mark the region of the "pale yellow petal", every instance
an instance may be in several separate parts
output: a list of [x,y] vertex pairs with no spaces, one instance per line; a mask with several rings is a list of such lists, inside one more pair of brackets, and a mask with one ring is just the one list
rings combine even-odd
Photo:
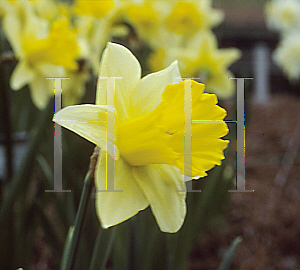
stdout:
[[173,233],[177,232],[183,224],[186,213],[186,205],[185,200],[186,196],[186,192],[179,192],[176,190],[184,190],[184,177],[180,174],[178,169],[172,166],[163,164],[152,164],[154,165],[149,165],[137,167],[133,167],[133,172],[136,180],[145,193],[150,205],[152,211],[161,230],[161,231]]
[[[53,97],[54,87],[52,83],[44,77],[40,76],[38,73],[30,83],[29,85],[31,97],[33,102],[37,108],[42,109],[44,109],[47,105],[47,104],[51,97]],[[52,91],[50,90],[53,89]]]
[[38,39],[40,39],[44,38],[48,35],[49,23],[46,19],[42,18],[37,15],[34,7],[30,1],[20,1],[21,4],[22,2],[22,8],[24,19],[24,25],[22,25],[22,33],[25,37],[30,38],[34,37]]
[[18,90],[25,86],[25,85],[29,83],[34,79],[35,75],[34,71],[29,67],[25,61],[20,61],[15,68],[11,76],[10,81],[11,88],[14,90]]
[[3,29],[8,40],[16,56],[19,57],[22,55],[21,42],[21,23],[18,17],[16,12],[14,10],[10,10],[7,15],[3,17]]
[[[44,77],[55,78],[53,77],[61,78],[66,77],[66,70],[63,66],[47,63],[42,63],[44,64],[40,64],[36,67],[40,74],[41,73]],[[63,78],[62,83],[62,85],[65,80]],[[51,88],[51,92],[52,94],[52,90]],[[53,82],[55,81],[53,80],[52,80]],[[53,88],[54,90],[54,87]]]
[[215,93],[220,99],[224,99],[229,98],[233,96],[236,90],[236,81],[232,79],[228,79],[234,77],[234,75],[229,71],[224,69],[220,72],[216,72],[208,81],[207,79],[206,87],[206,91],[211,93]]
[[100,78],[116,77],[123,78],[121,79],[115,79],[115,107],[119,114],[119,120],[122,121],[128,118],[128,111],[131,106],[131,99],[133,95],[135,89],[141,77],[141,69],[140,65],[138,61],[135,57],[128,49],[123,46],[109,42],[102,56],[99,76],[97,89],[96,104],[99,105],[107,105],[107,80]]
[[219,49],[217,52],[219,59],[219,63],[222,67],[226,68],[230,66],[233,62],[237,61],[242,55],[241,51],[235,48],[229,48],[227,49]]
[[122,190],[122,192],[103,192],[99,190],[106,190],[106,152],[102,150],[98,160],[95,173],[96,197],[96,207],[98,216],[101,222],[102,227],[105,228],[118,224],[130,218],[142,210],[146,208],[149,204],[143,192],[137,183],[132,173],[132,167],[130,166],[121,158],[115,161],[115,169],[114,190]]
[[[93,143],[99,146],[104,150],[107,149],[107,138],[108,136],[109,141],[108,142],[112,144],[114,143],[112,133],[110,137],[106,132],[107,128],[107,109],[111,112],[113,112],[113,108],[109,106],[93,105],[88,104],[84,105],[69,106],[63,109],[54,115],[53,121],[74,132]],[[110,153],[111,156],[119,157],[119,152],[116,146],[115,149],[115,153]]]
[[137,88],[132,97],[132,107],[130,111],[130,115],[133,119],[144,115],[148,113],[154,109],[161,101],[161,96],[164,91],[167,84],[176,83],[180,81],[181,79],[177,61],[174,61],[170,66],[165,69],[155,73],[152,73],[142,78],[138,84]]

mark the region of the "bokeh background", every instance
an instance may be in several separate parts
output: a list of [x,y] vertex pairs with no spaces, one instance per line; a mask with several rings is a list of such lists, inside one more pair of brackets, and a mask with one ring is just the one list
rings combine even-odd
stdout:
[[[289,270],[300,269],[300,195],[299,173],[300,104],[300,85],[297,70],[300,66],[300,43],[290,37],[297,37],[297,28],[288,36],[289,28],[277,26],[272,21],[292,22],[288,14],[285,21],[278,14],[266,11],[269,2],[296,3],[294,10],[300,19],[300,14],[296,8],[300,1],[214,0],[208,3],[214,8],[223,12],[224,20],[211,28],[220,49],[236,48],[241,51],[240,57],[231,62],[228,69],[234,77],[254,78],[245,82],[245,177],[246,189],[256,191],[244,193],[228,193],[227,189],[235,189],[235,126],[230,124],[231,145],[226,154],[226,162],[212,170],[206,178],[195,182],[194,186],[204,192],[189,194],[188,207],[199,217],[188,216],[178,237],[171,238],[167,235],[159,232],[149,209],[130,220],[116,227],[114,241],[107,258],[106,269],[217,269],[234,239],[241,235],[242,240],[235,249],[230,269],[246,269]],[[61,268],[69,228],[73,225],[78,206],[84,178],[89,166],[89,158],[93,151],[93,145],[67,130],[62,130],[63,188],[73,190],[67,194],[44,193],[46,189],[53,189],[53,124],[51,120],[54,106],[41,110],[33,103],[28,85],[17,91],[11,90],[10,77],[18,62],[18,55],[3,28],[4,9],[3,0],[0,7],[1,25],[0,108],[1,112],[0,137],[1,237],[0,246],[1,269],[15,269],[19,267],[32,270]],[[133,50],[147,72],[153,72],[146,60],[155,45],[146,39],[132,20],[114,28],[111,40],[127,46]],[[99,224],[94,207],[94,198],[92,194],[76,259],[76,269],[92,269],[87,266],[91,260],[99,229]],[[76,85],[86,89],[79,103],[95,103],[97,60],[83,57],[78,60]],[[228,110],[228,119],[234,119],[236,98],[234,94],[219,98],[220,105]],[[281,58],[275,55],[284,40],[288,39],[286,52],[293,52],[289,45],[296,44],[292,55],[281,53]],[[91,50],[99,57],[106,40],[96,51],[89,47],[84,55],[89,57]],[[170,266],[173,257],[166,254],[173,254],[182,264]],[[88,21],[80,17],[80,26]],[[164,65],[159,61],[158,66]]]

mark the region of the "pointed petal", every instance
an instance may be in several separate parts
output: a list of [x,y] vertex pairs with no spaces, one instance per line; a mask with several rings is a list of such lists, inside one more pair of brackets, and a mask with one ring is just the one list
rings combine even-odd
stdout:
[[186,205],[185,200],[186,196],[186,192],[177,192],[177,190],[183,190],[185,189],[183,176],[179,173],[178,169],[172,166],[163,164],[155,164],[151,165],[137,167],[133,167],[133,174],[136,180],[146,195],[153,213],[159,226],[162,231],[173,233],[178,231],[183,224],[186,213]]
[[227,68],[234,62],[238,60],[242,56],[241,51],[235,48],[229,48],[227,49],[220,49],[217,51],[218,55],[219,63],[222,67],[226,69]]
[[132,107],[130,111],[130,117],[136,118],[144,115],[148,113],[154,109],[161,101],[161,96],[164,91],[167,84],[176,83],[180,81],[181,79],[177,61],[174,61],[170,66],[165,69],[155,73],[150,74],[141,79],[133,96],[132,97]]
[[107,105],[107,79],[102,79],[100,78],[117,77],[123,79],[115,79],[115,107],[119,114],[119,119],[122,121],[128,118],[128,111],[131,105],[131,99],[134,91],[141,77],[141,69],[140,65],[138,61],[135,57],[128,49],[123,46],[113,43],[109,43],[104,51],[101,61],[100,71],[99,76],[97,89],[96,104],[99,105]]
[[227,78],[234,77],[234,75],[229,71],[224,69],[220,72],[217,72],[211,76],[211,78],[207,81],[206,85],[207,89],[207,92],[211,92],[216,94],[220,99],[224,99],[229,98],[233,96],[236,90],[236,84],[235,80],[229,79]]
[[7,13],[3,18],[3,28],[5,32],[6,37],[10,44],[16,56],[19,57],[22,55],[21,42],[21,23],[19,18],[16,13],[10,6],[9,10],[10,9]]
[[[48,80],[47,81],[45,77],[40,76],[40,74],[37,74],[33,80],[31,81],[29,85],[31,97],[34,104],[40,109],[44,109],[46,106],[49,100],[53,95],[54,89],[53,83]],[[50,92],[51,88],[51,86],[53,90]]]
[[140,211],[146,208],[149,204],[143,192],[132,175],[132,168],[122,157],[115,161],[115,169],[114,190],[122,190],[122,192],[103,192],[99,190],[106,190],[106,152],[102,150],[98,160],[95,175],[95,184],[97,189],[96,194],[96,207],[98,216],[101,222],[102,227],[105,228],[118,224],[130,218],[135,215]]
[[[70,106],[63,109],[54,115],[53,121],[74,132],[88,140],[93,143],[99,146],[104,150],[108,149],[107,148],[107,137],[112,140],[108,142],[114,144],[113,136],[107,136],[106,129],[107,131],[107,110],[113,111],[113,108],[109,106],[91,105],[87,104],[83,105]],[[116,156],[116,158],[119,158],[119,151],[115,145],[115,153],[110,153],[111,156]]]
[[26,63],[26,62],[21,60],[17,65],[12,74],[10,81],[11,88],[14,90],[18,90],[20,89],[31,81],[35,76],[35,74],[29,67]]
[[[46,77],[53,77],[51,78],[58,77],[66,77],[66,69],[62,66],[52,64],[44,63],[36,66],[36,67],[39,72],[40,73]],[[51,92],[52,94],[52,90],[51,88]],[[54,82],[54,81],[55,80],[51,81]]]

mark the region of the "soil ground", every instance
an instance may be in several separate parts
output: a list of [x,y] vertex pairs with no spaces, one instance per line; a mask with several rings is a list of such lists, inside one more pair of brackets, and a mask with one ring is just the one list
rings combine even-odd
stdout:
[[218,233],[208,231],[205,236],[200,239],[194,250],[190,266],[190,270],[211,270],[217,268],[224,253],[234,239],[239,235],[243,237],[243,241],[239,244],[234,256],[232,270],[293,270],[300,269],[300,184],[299,178],[300,168],[299,142],[300,134],[300,99],[292,96],[282,95],[273,95],[267,104],[259,105],[251,101],[250,110],[250,120],[246,128],[246,189],[256,190],[254,193],[232,193],[230,199],[230,206],[224,224],[224,228]]

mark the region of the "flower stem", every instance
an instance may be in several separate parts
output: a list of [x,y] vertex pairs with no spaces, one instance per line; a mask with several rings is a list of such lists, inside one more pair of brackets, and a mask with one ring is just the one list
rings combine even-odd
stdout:
[[66,260],[66,264],[63,268],[63,270],[69,270],[74,269],[75,259],[75,254],[77,250],[80,236],[82,231],[85,215],[86,215],[89,198],[92,190],[93,184],[93,178],[92,173],[93,172],[89,171],[86,176],[84,181],[84,185],[83,192],[82,192],[79,206],[75,221],[74,229],[67,256]]

